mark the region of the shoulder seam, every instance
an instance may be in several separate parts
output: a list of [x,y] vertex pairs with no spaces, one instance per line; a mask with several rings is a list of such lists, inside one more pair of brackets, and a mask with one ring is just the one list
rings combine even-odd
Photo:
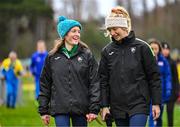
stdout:
[[154,52],[149,44],[145,41],[138,38],[135,39],[139,41],[140,41],[147,45],[151,51],[153,55],[154,56],[155,56]]

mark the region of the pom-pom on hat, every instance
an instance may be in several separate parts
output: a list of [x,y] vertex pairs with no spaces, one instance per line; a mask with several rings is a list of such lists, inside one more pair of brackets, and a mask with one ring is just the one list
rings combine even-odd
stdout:
[[75,20],[69,19],[63,16],[60,16],[58,19],[57,27],[57,31],[60,37],[60,38],[64,39],[65,35],[70,31],[70,29],[76,26],[78,26],[81,30],[82,28],[81,24],[77,21]]

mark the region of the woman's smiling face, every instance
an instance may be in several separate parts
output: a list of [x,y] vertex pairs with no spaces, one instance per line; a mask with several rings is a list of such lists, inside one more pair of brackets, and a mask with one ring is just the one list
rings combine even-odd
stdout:
[[65,42],[69,43],[71,45],[77,45],[79,43],[80,39],[80,33],[81,31],[79,27],[77,26],[76,26],[72,28],[71,29],[67,34],[65,37]]

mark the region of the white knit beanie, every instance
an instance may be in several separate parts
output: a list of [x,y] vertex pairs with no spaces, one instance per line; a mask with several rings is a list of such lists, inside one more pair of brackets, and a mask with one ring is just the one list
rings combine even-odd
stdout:
[[120,6],[117,7],[112,9],[110,14],[106,17],[105,21],[105,25],[106,29],[110,28],[111,27],[118,27],[127,28],[128,32],[128,34],[131,30],[131,21],[130,17],[128,13],[125,9],[126,8],[124,8]]

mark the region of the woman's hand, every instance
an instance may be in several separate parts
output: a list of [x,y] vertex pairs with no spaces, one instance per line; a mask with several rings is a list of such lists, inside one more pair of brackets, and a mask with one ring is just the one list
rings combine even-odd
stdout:
[[41,116],[41,118],[42,119],[44,124],[47,125],[49,125],[50,121],[50,116],[48,115],[45,115]]
[[108,107],[104,107],[103,109],[102,107],[101,114],[102,120],[105,121],[105,118],[106,114],[110,114],[109,108]]
[[153,118],[155,121],[158,117],[159,119],[160,113],[160,109],[159,105],[152,105],[152,110]]
[[90,113],[86,115],[87,121],[90,122],[97,118],[97,115],[92,113]]

